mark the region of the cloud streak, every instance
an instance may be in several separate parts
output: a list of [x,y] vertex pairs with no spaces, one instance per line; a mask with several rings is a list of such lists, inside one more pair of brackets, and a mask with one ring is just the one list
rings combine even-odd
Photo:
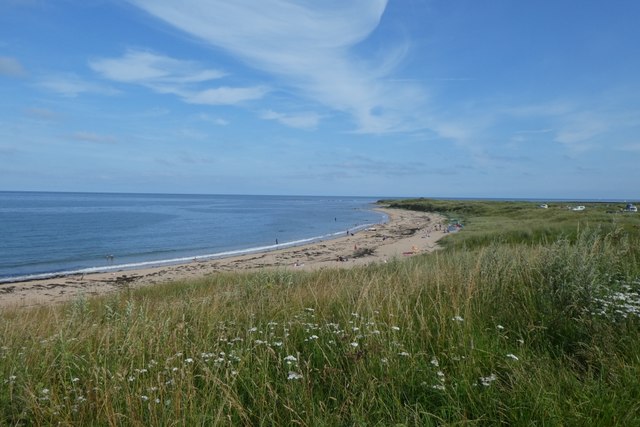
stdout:
[[99,58],[89,61],[90,68],[105,78],[116,82],[141,85],[157,93],[178,95],[186,103],[212,105],[232,105],[261,98],[268,92],[267,88],[262,86],[246,87],[232,87],[202,88],[203,85],[226,76],[225,72],[218,70],[203,67],[195,61],[181,60],[146,51],[136,50],[129,50],[120,58]]
[[110,87],[86,80],[74,74],[66,74],[62,75],[52,75],[41,79],[37,84],[38,86],[66,97],[74,98],[82,94],[114,95],[119,93],[118,91]]
[[260,117],[266,120],[273,120],[289,127],[308,130],[316,129],[320,120],[321,116],[313,112],[292,114],[288,113],[282,113],[271,110],[263,111]]
[[135,5],[168,24],[212,45],[223,49],[252,67],[279,77],[282,84],[295,89],[304,96],[332,109],[343,112],[353,117],[359,132],[374,133],[409,130],[419,127],[417,109],[424,100],[422,89],[415,84],[388,79],[406,51],[406,45],[399,46],[383,59],[368,63],[354,55],[353,48],[376,29],[386,8],[387,0],[367,0],[308,2],[288,0],[238,0],[231,2],[224,0],[186,0],[178,4],[169,0],[129,0]]

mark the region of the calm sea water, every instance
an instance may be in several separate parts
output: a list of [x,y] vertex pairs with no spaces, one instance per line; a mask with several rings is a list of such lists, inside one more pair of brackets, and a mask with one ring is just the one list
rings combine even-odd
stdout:
[[8,192],[0,192],[0,282],[75,272],[105,271],[187,261],[195,257],[218,257],[276,248],[276,238],[279,247],[296,245],[310,241],[330,238],[386,220],[383,214],[372,211],[374,199],[337,197],[122,194]]

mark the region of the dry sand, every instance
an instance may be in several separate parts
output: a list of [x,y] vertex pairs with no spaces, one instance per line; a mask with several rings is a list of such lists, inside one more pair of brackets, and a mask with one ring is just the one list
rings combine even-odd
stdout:
[[[381,210],[389,216],[389,221],[351,235],[331,240],[267,252],[250,254],[220,259],[198,260],[184,264],[114,272],[64,276],[38,280],[0,284],[0,307],[29,307],[57,303],[83,297],[106,294],[125,288],[134,288],[169,282],[202,277],[225,271],[242,271],[270,269],[313,270],[323,268],[345,268],[379,262],[385,262],[394,258],[402,258],[437,249],[437,241],[445,235],[445,218],[436,214],[386,208]],[[353,257],[357,249],[372,249],[373,253],[365,256]]]

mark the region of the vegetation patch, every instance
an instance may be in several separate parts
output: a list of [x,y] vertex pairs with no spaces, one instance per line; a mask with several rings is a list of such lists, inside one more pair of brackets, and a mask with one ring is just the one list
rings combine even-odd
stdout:
[[361,268],[306,272],[276,271],[216,275],[193,281],[172,283],[49,307],[5,310],[0,314],[0,425],[583,425],[640,425],[640,242],[637,216],[605,213],[614,208],[586,205],[585,211],[541,209],[531,204],[438,202],[428,207],[465,223],[463,230],[446,237],[446,250]]

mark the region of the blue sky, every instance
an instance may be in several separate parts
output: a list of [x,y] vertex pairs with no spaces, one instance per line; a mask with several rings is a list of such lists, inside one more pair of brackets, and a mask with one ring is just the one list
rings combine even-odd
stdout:
[[397,196],[571,198],[640,198],[640,1],[544,0],[521,2],[509,0],[182,0],[0,0],[0,190]]

